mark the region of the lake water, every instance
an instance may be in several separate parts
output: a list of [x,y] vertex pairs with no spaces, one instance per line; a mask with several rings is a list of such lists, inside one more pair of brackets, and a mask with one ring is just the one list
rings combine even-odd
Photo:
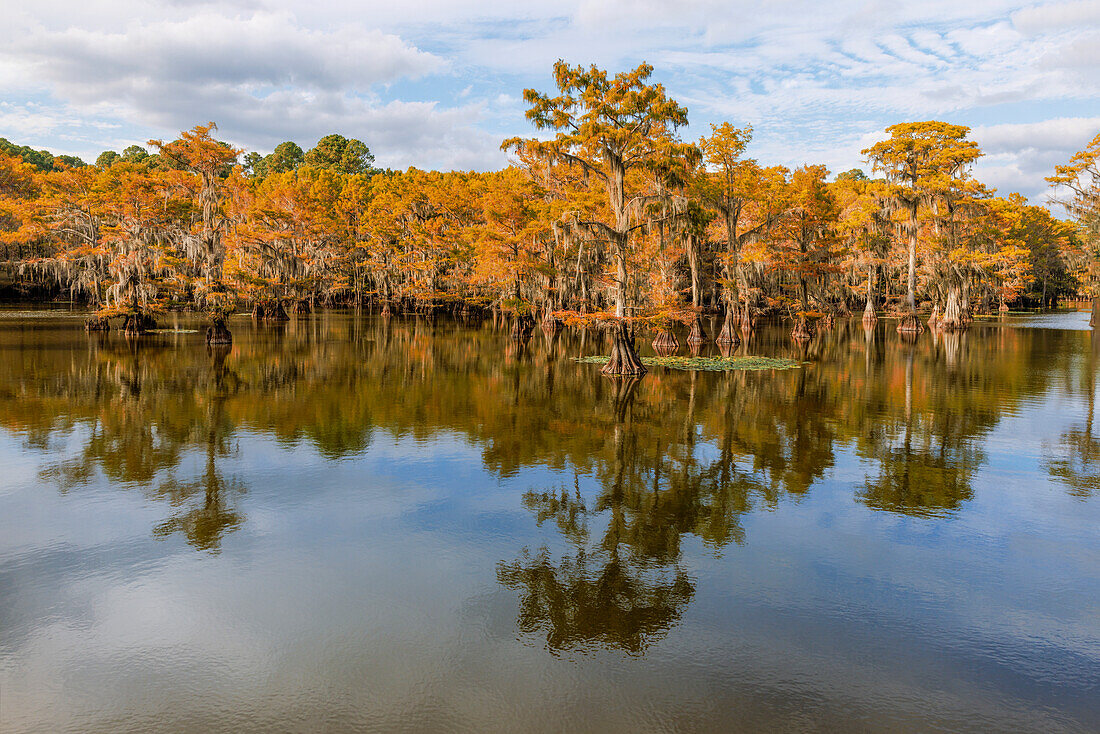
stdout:
[[[803,367],[786,371],[688,372],[656,368],[638,382],[614,381],[572,358],[602,352],[602,335],[573,331],[516,345],[505,325],[321,312],[274,326],[234,318],[232,349],[209,349],[199,333],[156,333],[137,341],[82,331],[80,313],[6,309],[0,320],[0,732],[219,732],[1100,731],[1100,427],[1094,424],[1100,344],[1083,313],[1068,312],[979,323],[966,333],[903,342],[886,320],[867,333],[857,321],[839,323],[800,348],[778,327],[762,327],[737,353],[800,359]],[[194,318],[170,315],[161,325],[177,331],[202,328]]]

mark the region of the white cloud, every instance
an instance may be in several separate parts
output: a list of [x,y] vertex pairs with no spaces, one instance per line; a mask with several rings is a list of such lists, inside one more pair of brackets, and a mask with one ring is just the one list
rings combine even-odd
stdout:
[[972,129],[970,137],[975,140],[986,154],[976,167],[975,173],[983,182],[997,189],[1002,196],[1016,191],[1027,195],[1035,203],[1045,202],[1051,192],[1043,178],[1053,173],[1055,165],[1066,163],[1074,152],[1083,148],[1100,130],[1100,117],[1090,118],[1059,118],[1032,123],[979,126]]
[[1083,148],[1100,130],[1100,117],[1084,118],[1083,117],[1050,119],[1041,122],[1014,124],[1003,124],[987,126],[978,126],[972,129],[970,137],[976,141],[987,154],[1015,153],[1024,150],[1061,153],[1069,146],[1077,150]]
[[289,86],[331,90],[338,89],[366,90],[373,85],[438,70],[443,60],[417,49],[396,36],[351,25],[329,33],[303,28],[288,13],[256,13],[248,17],[229,17],[206,11],[183,20],[131,24],[122,32],[100,32],[71,28],[61,31],[37,30],[7,50],[8,64],[24,67],[32,78],[50,84],[67,97],[82,101],[101,101],[155,93],[157,85],[171,83],[194,85],[221,84],[254,89]]
[[1100,5],[1094,0],[1077,0],[1073,2],[1051,2],[1025,7],[1011,14],[1011,18],[1014,25],[1022,32],[1030,34],[1037,34],[1050,31],[1067,30],[1095,27],[1100,24]]
[[[649,60],[672,95],[690,105],[693,136],[719,120],[756,125],[755,156],[790,164],[822,160],[839,171],[859,164],[861,142],[896,121],[933,118],[973,124],[993,141],[1010,134],[1044,136],[1045,142],[992,152],[983,167],[1033,197],[1045,186],[1039,166],[1077,150],[1064,121],[1100,115],[1096,29],[1100,8],[1093,0],[1036,4],[1013,0],[936,0],[904,4],[880,0],[781,0],[763,5],[745,0],[536,0],[418,0],[365,6],[355,0],[234,0],[226,4],[192,0],[43,0],[12,11],[7,29],[0,32],[0,90],[0,125],[40,147],[71,137],[109,144],[146,133],[162,136],[212,118],[237,145],[263,150],[286,138],[306,145],[331,130],[365,139],[386,166],[493,168],[504,161],[496,146],[507,135],[533,134],[516,99],[523,87],[550,88],[549,68],[558,58],[622,71]],[[25,115],[32,99],[44,118],[37,132]],[[119,124],[114,134],[92,125]]]
[[61,104],[0,108],[0,122],[18,136],[56,132],[81,124],[73,116],[73,107],[83,109],[88,118],[115,117],[137,123],[155,133],[171,133],[209,119],[217,121],[222,135],[250,148],[269,148],[290,137],[310,142],[333,130],[367,139],[379,152],[379,161],[389,165],[476,165],[475,157],[486,158],[486,144],[472,127],[480,110],[475,104],[447,111],[430,102],[381,101],[374,90],[380,86],[445,70],[445,61],[404,41],[396,35],[351,24],[329,31],[304,28],[287,12],[260,12],[231,18],[208,8],[183,19],[132,23],[122,30],[101,31],[73,28],[52,31],[40,25],[0,54],[5,64],[25,80],[46,85]]

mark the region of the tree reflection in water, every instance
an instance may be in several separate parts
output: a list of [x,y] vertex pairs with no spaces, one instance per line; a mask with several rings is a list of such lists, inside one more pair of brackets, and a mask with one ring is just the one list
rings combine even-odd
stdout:
[[211,378],[202,396],[204,409],[203,424],[205,431],[205,455],[204,470],[200,477],[190,481],[181,481],[173,476],[162,482],[156,490],[156,496],[168,499],[173,508],[182,508],[169,519],[154,528],[154,536],[163,538],[180,531],[195,548],[217,552],[222,536],[240,526],[244,517],[229,505],[229,500],[245,492],[243,483],[235,478],[227,481],[217,469],[217,459],[234,453],[231,444],[233,427],[226,418],[224,404],[230,392],[240,387],[240,381],[226,366],[226,360],[230,352],[229,346],[211,346],[206,349],[212,358]]
[[1093,330],[1089,333],[1090,345],[1084,364],[1074,385],[1074,391],[1086,405],[1086,413],[1083,421],[1063,432],[1057,444],[1057,449],[1048,446],[1045,465],[1052,478],[1067,487],[1072,495],[1085,500],[1100,493],[1100,439],[1094,434],[1096,371],[1100,362],[1100,334]]
[[[903,342],[886,319],[873,330],[845,320],[806,343],[792,343],[785,329],[760,325],[737,353],[795,357],[810,362],[799,369],[775,372],[694,373],[657,369],[640,380],[609,380],[572,358],[602,350],[600,332],[568,331],[512,341],[507,320],[384,319],[324,312],[278,325],[238,328],[233,348],[210,352],[184,337],[153,335],[141,342],[62,329],[45,336],[11,329],[0,332],[0,347],[21,357],[0,362],[0,425],[38,450],[76,440],[80,450],[45,467],[42,474],[69,493],[103,475],[116,486],[134,487],[170,508],[153,532],[159,537],[181,534],[196,548],[216,550],[227,533],[246,523],[243,480],[222,471],[245,433],[290,448],[307,444],[324,460],[362,455],[378,434],[419,440],[443,433],[458,433],[480,448],[484,470],[506,480],[533,466],[583,478],[592,496],[547,489],[527,492],[521,502],[544,527],[554,527],[570,550],[557,560],[545,549],[521,551],[497,569],[500,583],[521,593],[520,628],[544,633],[553,650],[598,643],[637,653],[674,623],[695,593],[685,568],[684,538],[694,537],[716,554],[746,541],[742,517],[806,497],[834,466],[858,461],[865,476],[851,487],[853,499],[875,510],[924,517],[954,513],[972,498],[987,434],[1024,400],[1076,379],[1089,407],[1087,420],[1050,449],[1049,471],[1084,497],[1096,491],[1100,448],[1092,428],[1094,352],[1081,365],[1079,344],[1064,332],[977,326],[968,332]],[[191,477],[184,468],[200,458]]]
[[[766,493],[750,473],[737,468],[733,461],[733,435],[728,432],[717,458],[708,461],[699,458],[695,417],[697,375],[688,377],[689,393],[683,423],[673,431],[647,431],[633,420],[638,379],[609,381],[611,399],[608,412],[616,421],[608,430],[614,461],[595,470],[600,489],[593,501],[585,502],[577,479],[572,495],[564,490],[525,492],[523,503],[541,525],[550,520],[573,550],[556,561],[546,546],[533,553],[525,548],[519,559],[497,566],[500,584],[521,593],[518,627],[527,634],[543,633],[548,648],[554,651],[595,646],[613,647],[636,655],[673,626],[695,593],[694,583],[683,567],[682,538],[689,534],[699,537],[716,552],[731,543],[740,544],[745,537],[738,518],[749,509],[749,492]],[[599,523],[600,529],[593,538],[592,525]]]
[[[985,458],[960,423],[960,416],[923,412],[915,416],[913,406],[913,366],[916,347],[909,342],[901,346],[904,356],[905,397],[903,414],[892,424],[882,423],[868,443],[869,453],[879,468],[877,475],[867,479],[859,498],[871,508],[921,516],[940,515],[958,508],[962,502],[972,497],[971,481],[974,473]],[[945,358],[948,365],[957,364],[960,333],[942,334],[945,344]]]
[[[42,478],[56,482],[64,492],[91,480],[97,466],[111,479],[125,485],[137,485],[150,499],[165,500],[174,511],[171,517],[153,528],[153,536],[164,539],[179,531],[194,548],[217,552],[223,535],[239,527],[244,519],[230,504],[246,490],[239,478],[226,479],[218,469],[218,459],[233,455],[234,426],[225,413],[225,402],[242,387],[240,379],[227,366],[228,346],[205,347],[210,367],[204,371],[198,361],[176,375],[171,365],[176,351],[163,344],[128,341],[120,344],[98,334],[92,348],[95,358],[87,369],[79,373],[76,383],[95,384],[95,394],[108,400],[95,402],[96,409],[90,421],[90,436],[78,455],[44,467]],[[192,479],[182,479],[176,474],[188,450],[200,449],[204,457],[202,473]]]
[[[603,491],[591,509],[580,494],[579,481],[571,498],[566,492],[526,492],[522,503],[537,515],[539,525],[551,518],[573,547],[573,552],[555,562],[547,547],[532,555],[526,548],[518,561],[498,564],[497,578],[503,586],[522,592],[517,626],[526,633],[544,632],[549,649],[558,650],[598,643],[639,654],[650,640],[671,627],[694,594],[694,587],[679,564],[679,555],[658,542],[646,548],[646,528],[636,528],[639,485],[633,481],[639,474],[637,435],[630,429],[637,377],[612,380],[611,411],[616,421],[611,431],[615,459],[610,475],[604,477]],[[591,543],[588,521],[598,516],[608,516],[599,544]]]

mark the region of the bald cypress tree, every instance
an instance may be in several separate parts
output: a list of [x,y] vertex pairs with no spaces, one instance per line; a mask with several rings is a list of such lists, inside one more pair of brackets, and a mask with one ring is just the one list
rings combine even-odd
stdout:
[[694,167],[701,156],[695,145],[682,143],[674,131],[687,123],[687,109],[668,97],[662,84],[648,83],[654,69],[647,63],[612,77],[598,67],[571,66],[560,60],[553,67],[558,96],[550,96],[533,89],[524,90],[524,99],[530,106],[526,116],[540,130],[554,131],[555,137],[549,140],[511,138],[501,145],[552,166],[561,164],[581,168],[586,176],[605,184],[607,216],[587,214],[559,222],[560,230],[570,237],[582,238],[595,247],[606,247],[614,264],[613,284],[615,309],[612,327],[613,343],[611,356],[603,372],[610,375],[639,375],[647,372],[635,351],[627,326],[631,273],[629,268],[633,235],[648,224],[646,209],[657,202],[658,194],[642,189],[632,171],[667,169],[671,159]]

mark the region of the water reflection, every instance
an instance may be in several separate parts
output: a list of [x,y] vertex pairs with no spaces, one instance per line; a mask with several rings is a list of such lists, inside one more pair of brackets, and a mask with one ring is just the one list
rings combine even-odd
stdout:
[[[632,430],[635,394],[640,379],[612,380],[611,411],[616,423],[610,430],[614,453],[614,463],[598,473],[601,491],[591,504],[583,498],[577,480],[572,496],[565,491],[527,491],[522,504],[535,515],[539,526],[550,520],[571,546],[571,552],[556,561],[547,546],[532,554],[527,548],[518,560],[498,565],[497,578],[504,587],[521,592],[517,625],[524,633],[543,633],[550,651],[593,645],[613,647],[637,654],[671,627],[694,594],[694,586],[681,566],[679,537],[693,527],[700,498],[700,482],[690,487],[678,482],[675,490],[661,479],[662,468],[667,471],[667,446],[639,447],[639,432]],[[600,522],[603,528],[594,540],[591,525]]]
[[201,395],[202,406],[205,410],[201,423],[205,431],[204,461],[202,474],[195,479],[184,481],[175,476],[168,477],[157,486],[155,497],[166,499],[174,509],[172,517],[154,528],[154,535],[163,538],[177,532],[182,533],[190,544],[197,548],[215,552],[219,549],[221,536],[239,527],[244,517],[229,504],[233,499],[245,491],[243,482],[234,477],[227,480],[217,466],[217,458],[229,456],[234,453],[232,424],[226,418],[224,404],[227,397],[242,386],[239,377],[225,364],[231,348],[224,346],[208,346],[207,351],[211,359],[210,379]]
[[1095,436],[1094,427],[1096,392],[1096,373],[1100,363],[1100,334],[1093,330],[1090,334],[1090,348],[1085,357],[1084,364],[1074,385],[1074,391],[1085,405],[1085,417],[1060,435],[1055,447],[1048,446],[1045,464],[1052,478],[1067,487],[1072,494],[1082,499],[1086,499],[1100,493],[1100,437]]
[[[872,509],[925,518],[955,513],[974,497],[973,479],[985,460],[983,439],[1005,414],[1077,373],[1070,365],[1076,348],[1067,332],[985,327],[906,342],[885,321],[870,329],[857,321],[841,321],[809,342],[790,342],[783,327],[756,329],[734,352],[804,359],[804,368],[781,372],[694,373],[656,370],[641,380],[604,380],[596,368],[571,359],[603,348],[601,333],[536,330],[528,339],[512,339],[508,322],[378,318],[345,314],[323,314],[273,325],[242,322],[233,346],[208,350],[186,335],[159,335],[140,342],[102,334],[76,337],[72,331],[4,330],[0,347],[20,357],[0,363],[0,423],[31,447],[51,449],[41,475],[65,492],[76,492],[101,473],[118,486],[134,488],[166,509],[152,533],[158,538],[180,536],[196,548],[217,552],[227,535],[247,523],[245,476],[223,467],[240,465],[239,441],[246,436],[264,436],[287,448],[307,447],[329,461],[364,455],[377,435],[426,439],[446,432],[464,435],[480,450],[484,467],[503,479],[535,466],[585,478],[590,496],[549,487],[530,490],[521,500],[541,528],[554,528],[568,548],[556,553],[549,543],[519,549],[497,569],[498,583],[520,595],[519,627],[557,649],[596,644],[638,653],[675,623],[696,591],[684,561],[683,540],[690,535],[716,554],[746,541],[744,516],[805,497],[837,464],[837,452],[850,451],[862,461],[862,479],[853,483],[852,497]],[[1095,491],[1100,447],[1092,433],[1093,351],[1079,387],[1088,399],[1088,420],[1063,435],[1048,470],[1084,497]]]
[[[238,477],[226,478],[218,467],[218,460],[235,454],[235,424],[226,413],[225,402],[242,390],[242,380],[227,365],[229,347],[204,348],[184,370],[177,362],[178,348],[164,342],[113,341],[101,334],[92,334],[86,365],[74,364],[71,372],[42,395],[45,405],[66,407],[53,416],[44,416],[52,430],[37,426],[27,440],[46,447],[67,432],[80,440],[80,450],[60,460],[48,460],[40,473],[43,480],[68,493],[92,481],[97,470],[116,483],[140,489],[149,499],[166,502],[173,514],[153,529],[154,536],[163,538],[179,531],[193,547],[217,552],[222,535],[240,526],[243,517],[231,504],[246,488]],[[188,452],[201,456],[201,467],[193,477],[180,476]]]
[[1093,731],[1097,727],[1096,526],[1100,447],[1094,421],[1096,352],[1086,332],[976,324],[969,332],[903,342],[885,319],[873,329],[845,320],[806,343],[792,344],[787,329],[760,324],[732,353],[797,357],[809,363],[785,372],[686,373],[656,369],[639,381],[615,381],[571,359],[603,349],[601,332],[535,331],[517,342],[506,319],[435,320],[322,312],[271,325],[235,322],[232,349],[207,350],[200,334],[157,334],[138,342],[82,332],[79,320],[0,320],[0,452],[9,473],[0,489],[0,688],[0,731],[270,731],[292,725],[303,730],[805,730]]
[[[924,411],[914,416],[913,403],[913,374],[916,347],[906,343],[902,348],[904,363],[904,412],[889,423],[884,422],[872,429],[862,449],[863,455],[873,459],[878,468],[877,473],[868,477],[859,496],[871,508],[923,516],[930,516],[957,509],[961,503],[972,497],[971,479],[984,458],[975,441],[979,429],[960,425],[959,416],[949,413],[946,406],[942,411]],[[958,365],[959,333],[942,334],[945,362],[953,368]]]

